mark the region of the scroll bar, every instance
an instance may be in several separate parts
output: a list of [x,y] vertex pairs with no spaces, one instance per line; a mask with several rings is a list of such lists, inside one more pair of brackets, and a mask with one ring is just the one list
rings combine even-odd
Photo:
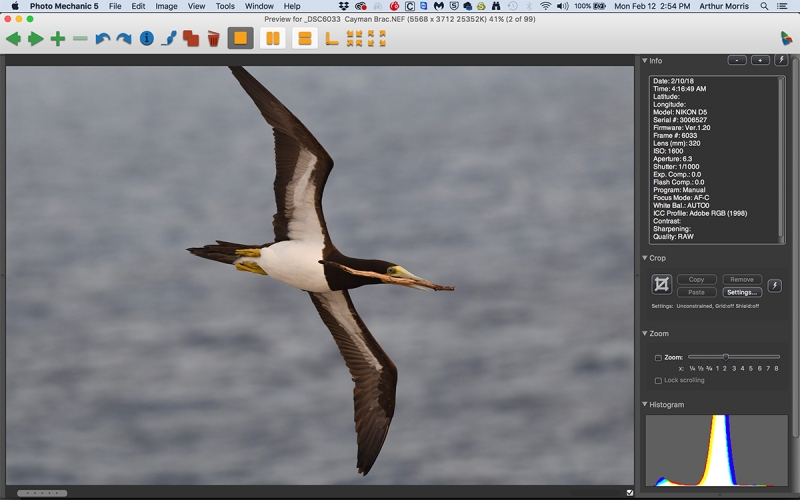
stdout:
[[781,76],[778,79],[778,163],[779,161],[778,184],[778,240],[780,244],[785,244],[786,240],[785,235],[786,205],[786,164],[785,145],[786,123],[786,99],[785,88],[786,86],[785,77]]
[[[792,287],[792,296],[796,306],[792,308],[792,337],[794,356],[792,362],[792,399],[792,408],[793,412],[792,433],[794,438],[800,437],[800,396],[798,392],[798,379],[800,372],[798,365],[800,361],[799,316],[797,304],[800,290],[800,223],[798,198],[800,194],[800,182],[798,178],[800,162],[800,145],[798,139],[798,131],[800,131],[800,105],[798,97],[800,93],[800,60],[796,57],[792,57],[792,134],[791,138],[792,144],[792,155],[791,164],[793,185],[792,194],[792,218],[794,229],[792,233],[792,268],[793,272]],[[783,140],[782,133],[779,137]]]

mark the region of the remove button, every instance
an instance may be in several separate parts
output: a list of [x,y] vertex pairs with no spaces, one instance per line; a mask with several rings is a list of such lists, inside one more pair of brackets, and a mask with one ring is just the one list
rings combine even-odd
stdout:
[[756,285],[762,283],[762,275],[758,274],[724,274],[723,277],[723,284],[728,285]]
[[716,288],[712,287],[677,287],[677,296],[680,297],[705,298],[709,298],[716,297],[717,293]]

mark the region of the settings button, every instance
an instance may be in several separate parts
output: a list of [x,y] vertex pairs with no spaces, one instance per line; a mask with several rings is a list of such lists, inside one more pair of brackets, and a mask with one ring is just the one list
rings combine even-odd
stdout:
[[760,287],[724,287],[722,292],[722,296],[726,298],[758,298],[762,297],[763,293],[763,289]]

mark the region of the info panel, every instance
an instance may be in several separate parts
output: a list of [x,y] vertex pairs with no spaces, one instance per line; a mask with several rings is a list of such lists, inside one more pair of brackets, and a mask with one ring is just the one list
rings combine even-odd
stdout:
[[750,495],[785,494],[790,491],[791,439],[796,434],[795,315],[796,290],[795,167],[791,160],[796,83],[792,78],[799,62],[786,54],[727,54],[723,55],[647,55],[637,61],[638,106],[637,193],[637,274],[640,286],[637,299],[637,435],[640,466],[636,478],[641,493],[677,495],[734,491],[738,487],[747,487]]

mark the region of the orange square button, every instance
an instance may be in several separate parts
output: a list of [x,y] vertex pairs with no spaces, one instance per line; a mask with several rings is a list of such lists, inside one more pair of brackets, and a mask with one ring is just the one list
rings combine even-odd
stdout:
[[228,27],[228,49],[254,49],[254,29],[251,27]]

